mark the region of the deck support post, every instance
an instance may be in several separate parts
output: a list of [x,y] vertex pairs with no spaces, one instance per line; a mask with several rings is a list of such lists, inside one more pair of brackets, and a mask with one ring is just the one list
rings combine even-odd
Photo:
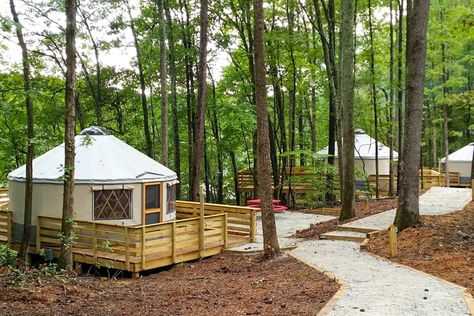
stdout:
[[224,215],[224,231],[223,229],[224,237],[224,249],[227,249],[228,245],[228,217],[227,213],[223,213]]
[[199,216],[200,214],[199,229],[199,247],[200,257],[202,258],[204,257],[205,243],[204,236],[205,238],[204,229],[205,231],[204,224],[204,200],[205,196],[204,189],[204,185],[202,185],[201,184],[199,193],[200,199],[200,211]]

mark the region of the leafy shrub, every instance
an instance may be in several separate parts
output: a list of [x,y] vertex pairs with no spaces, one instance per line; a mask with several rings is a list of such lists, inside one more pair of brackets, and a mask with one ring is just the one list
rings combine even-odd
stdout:
[[13,266],[16,264],[18,251],[12,249],[5,245],[0,245],[0,265],[1,267],[6,266]]

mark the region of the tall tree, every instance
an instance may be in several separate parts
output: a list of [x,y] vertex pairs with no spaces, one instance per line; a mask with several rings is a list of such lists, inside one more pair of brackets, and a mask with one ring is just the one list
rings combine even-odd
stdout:
[[403,77],[402,79],[403,71],[402,63],[403,55],[402,56],[403,48],[403,13],[404,1],[400,0],[398,2],[398,26],[397,39],[398,43],[397,52],[397,109],[398,131],[398,154],[397,177],[397,193],[399,192],[400,186],[400,181],[401,169],[403,161],[403,121],[404,123],[403,114]]
[[372,102],[374,117],[374,129],[375,151],[375,177],[376,175],[375,184],[375,188],[376,198],[380,198],[379,185],[379,173],[378,140],[378,117],[377,100],[375,70],[375,64],[374,41],[374,36],[372,18],[372,9],[371,0],[368,0],[369,22],[370,51],[370,61],[371,83],[371,90]]
[[33,173],[34,143],[34,117],[33,106],[31,97],[30,70],[29,56],[26,44],[24,40],[22,28],[15,6],[14,0],[10,0],[10,7],[15,25],[16,34],[22,53],[23,79],[27,117],[27,141],[28,139],[27,150],[26,175],[25,182],[25,206],[24,211],[23,234],[19,252],[19,258],[25,262],[27,258],[27,252],[31,234],[32,203],[33,187]]
[[394,85],[394,76],[393,72],[394,68],[394,35],[393,12],[393,0],[390,0],[390,7],[389,5],[390,13],[390,50],[389,73],[389,129],[388,133],[389,157],[389,181],[388,194],[391,198],[395,195],[394,176],[395,176],[394,153],[394,132],[393,134],[394,126]]
[[[174,169],[177,174],[179,180],[181,180],[181,155],[179,135],[179,122],[178,117],[177,94],[177,75],[175,62],[175,47],[173,29],[173,25],[169,6],[168,1],[164,1],[165,10],[167,22],[167,30],[169,50],[169,60],[171,92],[171,99],[172,121],[173,138],[174,156]],[[176,184],[176,198],[180,200],[181,192],[181,183]]]
[[62,214],[62,235],[61,250],[59,260],[60,266],[68,269],[72,268],[73,258],[73,253],[72,248],[74,240],[73,224],[74,194],[74,179],[75,157],[75,106],[76,62],[76,19],[77,5],[75,0],[65,0],[66,20],[66,75],[65,98],[65,125],[64,144],[65,150],[64,173],[63,211]]
[[159,0],[158,3],[159,34],[160,44],[160,74],[161,96],[161,161],[163,165],[168,166],[168,113],[167,80],[167,72],[166,43],[165,39],[166,35],[166,23],[164,15],[164,0]]
[[353,17],[354,9],[354,2],[351,0],[341,0],[341,23],[340,44],[341,48],[340,63],[340,98],[342,114],[342,153],[343,181],[342,185],[343,189],[341,193],[342,207],[340,217],[341,221],[355,216],[355,190],[354,151],[355,136],[354,129],[354,49],[354,21]]
[[264,245],[264,253],[267,258],[272,258],[280,252],[277,236],[272,199],[272,185],[270,159],[270,143],[269,136],[267,102],[266,74],[264,50],[264,30],[265,26],[264,17],[263,0],[254,0],[253,4],[254,10],[254,51],[255,73],[255,88],[257,119],[257,140],[258,144],[257,149],[258,176],[261,204],[262,222]]
[[419,212],[419,162],[422,132],[423,108],[425,68],[426,48],[427,28],[429,9],[429,0],[407,0],[407,43],[406,56],[407,60],[406,79],[407,90],[405,134],[403,148],[403,161],[400,179],[399,204],[394,222],[400,231],[420,221]]
[[143,63],[141,54],[141,50],[137,32],[134,20],[131,12],[131,8],[128,0],[124,0],[127,10],[129,18],[129,26],[131,30],[136,53],[138,72],[140,86],[141,96],[141,101],[143,113],[144,129],[145,138],[146,144],[146,153],[149,157],[154,158],[154,154],[153,143],[150,133],[149,121],[148,116],[148,109],[146,93],[146,89],[145,76],[143,68]]
[[207,49],[208,33],[207,35],[208,23],[208,0],[200,0],[200,43],[199,54],[198,77],[198,106],[196,114],[196,130],[192,174],[192,198],[195,202],[199,200],[199,190],[200,180],[201,162],[203,154],[204,138],[205,109],[206,99]]

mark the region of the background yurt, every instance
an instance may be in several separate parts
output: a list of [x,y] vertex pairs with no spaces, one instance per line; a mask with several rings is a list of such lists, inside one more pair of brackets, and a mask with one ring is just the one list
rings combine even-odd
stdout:
[[[90,126],[75,137],[76,154],[75,161],[74,218],[83,221],[92,221],[129,226],[152,224],[175,219],[175,207],[176,201],[175,186],[178,182],[176,173],[147,156],[100,128]],[[63,182],[64,144],[61,144],[33,160],[33,177],[32,240],[35,235],[36,219],[38,215],[62,218]],[[13,216],[13,239],[20,240],[22,235],[25,198],[25,165],[8,174],[10,206]]]
[[[471,170],[473,162],[474,142],[472,142],[448,155],[448,171],[451,173],[459,173],[459,185],[470,185],[471,181]],[[443,157],[440,161],[440,171],[445,173],[446,167],[446,157]]]
[[[356,129],[355,134],[355,145],[354,149],[355,163],[356,168],[361,169],[367,178],[356,177],[356,185],[358,189],[363,189],[368,176],[376,174],[376,151],[378,151],[378,162],[379,174],[380,176],[384,175],[388,176],[390,167],[390,148],[386,146],[379,140],[376,146],[376,141],[361,129]],[[326,147],[317,153],[323,156],[328,156],[328,147]],[[335,162],[337,166],[338,160],[338,150],[337,143],[335,143]],[[398,158],[398,154],[394,149],[393,154],[393,158],[396,162]]]

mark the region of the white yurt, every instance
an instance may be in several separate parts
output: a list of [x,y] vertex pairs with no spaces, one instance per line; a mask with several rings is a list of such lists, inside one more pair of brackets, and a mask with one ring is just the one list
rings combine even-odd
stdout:
[[[449,172],[459,172],[459,180],[461,184],[470,184],[471,178],[471,172],[473,156],[474,146],[474,142],[473,142],[448,155],[448,165]],[[440,161],[440,169],[443,173],[445,169],[446,157],[443,157]]]
[[[120,140],[99,127],[89,127],[75,137],[76,154],[75,163],[74,214],[75,220],[92,221],[129,226],[159,223],[175,219],[175,208],[176,202],[175,186],[178,182],[176,173]],[[63,186],[64,144],[61,144],[33,160],[33,188],[32,215],[33,237],[35,230],[38,215],[62,218]],[[16,241],[21,239],[23,225],[26,167],[22,166],[8,174],[10,206],[13,216],[13,236]]]
[[[389,175],[390,159],[389,161],[390,150],[391,149],[379,141],[376,147],[376,141],[361,129],[355,129],[355,146],[354,150],[355,160],[355,165],[361,169],[367,176],[376,174],[376,149],[378,152],[378,159],[379,175]],[[318,155],[322,155],[324,156],[328,155],[328,147],[327,147],[318,152]],[[337,165],[338,153],[337,142],[335,145],[335,155],[336,163]],[[393,150],[393,159],[398,160],[398,153]]]

